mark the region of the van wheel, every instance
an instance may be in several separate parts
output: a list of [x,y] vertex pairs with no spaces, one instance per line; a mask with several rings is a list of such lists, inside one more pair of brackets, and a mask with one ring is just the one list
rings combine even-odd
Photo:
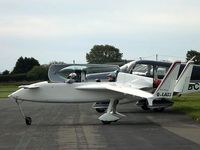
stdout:
[[150,108],[146,105],[144,105],[140,107],[144,110],[150,110]]

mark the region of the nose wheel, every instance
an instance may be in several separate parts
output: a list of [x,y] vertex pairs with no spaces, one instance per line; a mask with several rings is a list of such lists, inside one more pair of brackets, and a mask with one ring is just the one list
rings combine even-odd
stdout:
[[31,125],[32,121],[32,118],[30,117],[25,117],[25,121],[27,126]]
[[25,120],[25,122],[27,126],[31,125],[32,121],[32,118],[27,116],[26,117],[21,107],[20,103],[24,102],[22,101],[20,101],[16,100],[16,102],[19,108],[20,112],[22,116]]

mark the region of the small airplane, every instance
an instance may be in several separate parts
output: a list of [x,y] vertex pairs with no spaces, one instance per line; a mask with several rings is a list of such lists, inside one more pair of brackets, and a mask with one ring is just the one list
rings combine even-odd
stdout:
[[[147,88],[143,89],[144,90],[153,93],[158,86],[165,75],[171,64],[170,62],[157,61],[149,60],[140,60],[136,61],[132,61],[120,67],[120,72],[123,72],[128,73],[134,75],[142,76],[151,78],[151,86]],[[187,93],[200,92],[200,85],[199,80],[200,82],[199,76],[200,70],[200,66],[196,65],[193,65],[192,69],[192,73],[189,78],[190,78],[190,81],[189,86],[187,86],[184,93],[181,94]],[[153,108],[149,108],[146,104],[146,100],[141,99],[143,98],[138,98],[136,105],[140,107],[144,110],[149,110],[151,109],[156,112],[160,112],[164,110],[166,108],[173,105],[173,101],[164,101],[155,107]],[[105,112],[108,107],[109,103],[109,100],[106,101],[94,103],[92,107],[98,112],[101,113]],[[122,100],[121,100],[119,104],[123,104],[132,103],[133,101],[133,97],[129,97]],[[179,78],[181,73],[186,66],[188,64],[182,63],[181,64],[178,76]],[[189,61],[191,61],[196,57],[194,57]],[[136,101],[136,99],[134,96],[134,101]],[[179,95],[181,95],[180,92]]]
[[[171,64],[171,62],[163,61],[144,60],[139,60],[137,61],[133,61],[126,64],[120,67],[120,71],[122,72],[144,76],[151,77],[154,79],[154,86],[156,86],[159,84],[159,80],[163,79],[163,78]],[[200,92],[200,80],[199,76],[200,72],[200,65],[193,65],[193,68],[190,81],[190,86],[189,84],[188,91],[189,93],[196,92]],[[182,63],[180,67],[179,74],[181,73],[185,66],[185,63]],[[194,57],[190,60],[194,60],[195,59],[195,55]]]
[[21,113],[24,118],[27,125],[31,125],[32,121],[31,117],[26,116],[23,111],[20,104],[24,101],[32,102],[53,103],[82,103],[101,102],[109,99],[110,100],[107,112],[102,115],[98,118],[104,124],[109,124],[117,121],[126,115],[117,112],[116,109],[117,103],[128,96],[139,97],[143,99],[148,107],[156,107],[156,105],[163,101],[171,101],[175,89],[178,93],[185,92],[186,87],[189,85],[189,81],[193,65],[191,65],[193,61],[189,61],[186,66],[179,78],[177,82],[176,81],[179,72],[181,61],[176,61],[171,65],[163,79],[153,94],[146,91],[144,89],[152,86],[152,78],[141,76],[120,72],[118,74],[116,82],[77,82],[55,83],[49,83],[45,81],[29,85],[25,85],[19,86],[21,88],[8,96],[11,99],[15,100],[19,107]]

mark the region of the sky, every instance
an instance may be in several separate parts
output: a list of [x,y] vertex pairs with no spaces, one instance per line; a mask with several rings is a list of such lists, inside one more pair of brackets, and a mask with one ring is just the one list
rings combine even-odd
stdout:
[[200,0],[155,0],[104,0],[0,0],[0,72],[7,70],[12,71],[19,56],[28,57],[33,57],[38,60],[41,64],[47,64],[53,61],[62,61],[68,63],[72,63],[74,59],[76,63],[86,63],[86,53],[90,52],[91,48],[95,45],[103,45],[108,44],[120,49],[120,52],[123,53],[123,59],[128,59],[132,60],[141,57],[144,59],[155,59],[155,55],[158,54],[158,60],[180,60],[185,61],[186,54],[188,50],[193,50],[200,51]]

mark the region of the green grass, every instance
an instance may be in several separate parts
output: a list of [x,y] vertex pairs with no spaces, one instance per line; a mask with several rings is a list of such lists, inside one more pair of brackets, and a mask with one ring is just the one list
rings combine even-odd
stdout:
[[9,94],[17,90],[18,89],[18,85],[12,84],[7,84],[9,85],[4,84],[0,84],[0,98],[7,98]]
[[30,81],[32,82],[26,81],[21,81],[23,82],[18,82],[12,83],[8,82],[10,83],[0,83],[0,98],[7,98],[9,94],[10,94],[18,89],[18,86],[23,85],[24,85],[28,84],[26,85],[38,82],[41,82],[39,81]]
[[195,93],[184,95],[183,95],[180,97],[175,96],[174,99],[173,97],[175,104],[174,102],[173,109],[184,113],[185,113],[190,116],[195,120],[199,122],[200,122],[200,91],[199,93]]

